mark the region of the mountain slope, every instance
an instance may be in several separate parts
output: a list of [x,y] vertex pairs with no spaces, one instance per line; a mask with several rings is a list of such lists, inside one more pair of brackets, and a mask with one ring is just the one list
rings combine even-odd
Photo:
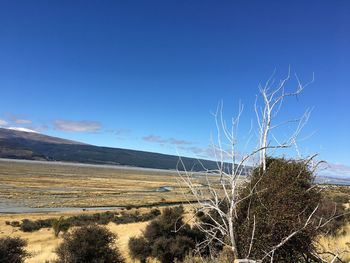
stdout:
[[47,143],[66,144],[78,144],[80,145],[85,143],[82,143],[70,140],[59,138],[41,134],[40,133],[32,132],[21,131],[18,129],[12,129],[0,128],[0,140],[4,140],[17,139],[27,140],[38,141]]
[[[179,157],[177,156],[148,152],[125,149],[95,146],[35,133],[17,131],[0,128],[0,158],[5,158],[35,160],[60,161],[99,164],[106,164],[123,165],[148,168],[165,169],[176,169],[178,165]],[[182,160],[187,170],[204,171],[203,165],[206,169],[217,169],[216,162],[205,160],[199,160],[192,158],[183,157]],[[181,164],[178,169],[182,169]]]

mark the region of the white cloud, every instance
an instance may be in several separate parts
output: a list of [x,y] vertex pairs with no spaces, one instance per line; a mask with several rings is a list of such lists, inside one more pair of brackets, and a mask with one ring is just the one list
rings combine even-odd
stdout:
[[32,124],[32,120],[28,119],[27,116],[26,116],[22,114],[18,114],[8,113],[6,114],[7,118],[11,121],[10,122],[17,124],[25,125]]
[[17,119],[13,121],[17,124],[30,124],[33,122],[31,120],[25,119]]
[[142,138],[142,139],[149,142],[154,142],[162,144],[180,145],[191,145],[194,143],[192,142],[180,139],[170,138],[167,139],[157,135],[149,135]]
[[349,178],[350,178],[350,166],[345,164],[335,163],[326,163],[326,167],[319,173],[322,175],[334,177]]
[[85,121],[87,120],[79,121],[59,120],[55,120],[54,123],[54,127],[59,130],[71,132],[96,132],[100,131],[102,127],[100,123],[95,121]]
[[6,126],[8,123],[4,120],[0,119],[0,126]]

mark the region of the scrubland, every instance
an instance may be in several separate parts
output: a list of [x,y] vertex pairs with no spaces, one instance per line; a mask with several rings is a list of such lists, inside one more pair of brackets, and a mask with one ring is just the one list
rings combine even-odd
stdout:
[[[14,221],[12,220],[20,221],[25,218],[32,220],[43,219],[55,217],[76,215],[76,213],[52,213],[48,214],[27,214],[5,215],[0,215],[0,237],[10,236],[13,237],[21,237],[28,241],[27,250],[33,255],[25,261],[29,263],[43,263],[48,260],[52,260],[56,258],[54,250],[62,240],[62,236],[60,233],[59,237],[55,237],[52,228],[43,228],[37,231],[31,232],[23,232],[16,228],[5,224],[6,221]],[[129,257],[127,244],[130,237],[139,235],[148,223],[146,222],[137,222],[139,223],[123,224],[118,225],[113,223],[108,223],[107,228],[118,235],[117,245],[128,262],[135,262]],[[91,210],[85,213],[93,213]]]
[[[77,208],[70,211],[35,213],[0,214],[0,237],[10,236],[15,237],[21,237],[28,241],[27,249],[33,255],[25,261],[31,263],[39,263],[55,259],[55,249],[62,240],[62,234],[55,238],[52,228],[45,228],[32,232],[22,232],[18,228],[7,225],[5,221],[20,221],[24,219],[32,220],[65,217],[82,214],[89,215],[97,211],[82,211],[82,208],[95,207],[128,207],[127,213],[147,213],[153,207],[161,205],[169,205],[189,201],[185,194],[188,190],[179,183],[176,171],[161,172],[156,170],[117,168],[94,166],[66,165],[26,163],[21,163],[6,161],[0,161],[0,207],[4,209],[8,206],[52,208]],[[117,244],[127,262],[138,262],[130,258],[128,251],[128,241],[130,237],[140,235],[145,228],[148,222],[141,222],[125,224],[116,224],[111,222],[106,225],[112,232],[118,235]],[[322,249],[333,251],[350,251],[350,223],[338,235],[326,237],[320,237],[318,246]],[[349,201],[349,187],[334,187],[324,187],[329,196],[345,203]],[[197,184],[205,184],[204,178],[198,173]],[[339,255],[345,260],[350,260],[350,252]],[[172,190],[163,192],[157,190],[164,186],[169,186]],[[185,214],[189,219],[192,214],[188,206]],[[214,175],[208,180],[215,180]]]
[[[28,241],[28,251],[33,255],[25,262],[34,263],[44,262],[55,258],[54,250],[62,239],[61,235],[56,239],[51,228],[45,228],[32,232],[23,232],[16,228],[6,225],[5,221],[20,221],[24,219],[34,220],[51,218],[68,217],[75,215],[96,213],[101,211],[83,211],[82,208],[115,207],[119,211],[119,207],[140,207],[137,211],[142,213],[148,211],[154,206],[175,204],[189,201],[185,194],[187,190],[179,182],[176,171],[163,171],[147,169],[130,169],[121,167],[115,168],[107,166],[98,166],[48,163],[0,161],[0,208],[4,211],[9,207],[18,207],[20,211],[21,207],[44,208],[68,208],[69,211],[36,213],[20,213],[12,214],[4,213],[0,214],[0,237],[9,236],[20,236]],[[148,222],[139,222],[128,224],[120,224],[110,223],[106,226],[119,237],[117,243],[128,262],[133,262],[128,255],[127,244],[129,237],[139,235]],[[158,191],[164,186],[171,187],[170,191]],[[198,173],[198,184],[202,184],[202,179]],[[137,210],[132,209],[127,212],[132,212]]]

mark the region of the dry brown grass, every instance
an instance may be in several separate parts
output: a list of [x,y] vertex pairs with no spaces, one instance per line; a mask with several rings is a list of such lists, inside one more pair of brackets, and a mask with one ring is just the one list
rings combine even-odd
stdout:
[[[176,172],[163,172],[143,170],[135,170],[94,167],[89,167],[70,165],[64,165],[8,162],[0,161],[0,201],[12,202],[18,206],[45,207],[78,207],[101,206],[146,205],[157,203],[161,203],[185,201],[184,190],[177,188],[170,192],[147,192],[162,186],[179,187]],[[54,250],[62,238],[55,238],[51,229],[44,229],[30,233],[25,233],[5,224],[5,221],[19,221],[25,218],[34,220],[52,217],[69,216],[81,213],[82,212],[64,212],[33,214],[0,215],[0,237],[7,236],[18,236],[24,238],[28,241],[28,250],[34,256],[27,260],[28,263],[40,263],[55,258]],[[128,255],[127,243],[129,238],[140,234],[147,224],[143,222],[124,225],[109,224],[108,228],[119,236],[118,244],[128,263],[135,262]],[[347,227],[347,235],[331,238],[320,238],[320,247],[334,252],[346,250],[350,251],[350,223]],[[185,216],[185,221],[190,223],[191,216],[189,212]],[[342,254],[343,259],[350,259],[350,252]],[[141,208],[140,212],[147,210],[149,208]],[[86,211],[83,213],[95,213],[92,211]],[[201,179],[198,177],[199,184]]]
[[[27,250],[33,255],[25,261],[28,263],[44,263],[48,260],[52,260],[56,258],[55,249],[62,240],[62,234],[57,239],[54,235],[52,229],[45,228],[31,233],[21,231],[11,226],[5,224],[6,221],[13,221],[15,220],[20,221],[25,218],[33,220],[51,218],[51,217],[68,216],[76,215],[76,213],[61,213],[39,214],[30,214],[4,215],[0,216],[0,237],[10,236],[13,237],[21,237],[28,241]],[[112,232],[117,234],[118,236],[117,244],[122,254],[125,258],[127,263],[139,262],[131,259],[128,250],[128,241],[130,237],[141,235],[141,232],[146,226],[148,222],[136,223],[117,225],[111,222],[107,226]],[[148,209],[144,208],[139,211],[144,212]],[[92,210],[85,213],[94,213]]]
[[[25,163],[6,161],[0,161],[0,203],[6,201],[14,206],[33,207],[74,207],[109,206],[119,206],[134,205],[139,206],[160,203],[168,203],[185,201],[184,194],[185,189],[181,189],[178,178],[177,173],[172,171],[160,171],[140,169],[141,170],[131,170],[124,168],[114,168],[98,166],[88,166],[47,164],[31,162]],[[174,190],[167,192],[155,192],[155,190],[162,186],[173,186]]]
[[[5,225],[5,221],[13,219],[14,220],[19,220],[19,218],[14,217],[8,218],[3,216],[0,220],[0,230],[1,228],[0,237],[10,236],[13,237],[20,237],[27,240],[28,244],[27,249],[32,255],[26,262],[31,263],[36,263],[45,262],[46,260],[50,260],[55,259],[55,255],[54,250],[57,246],[61,240],[61,238],[55,238],[52,229],[45,228],[35,232],[29,233],[25,233],[17,229],[10,226]],[[39,217],[35,216],[33,219]]]
[[129,255],[128,244],[129,238],[130,238],[134,236],[138,236],[142,234],[142,230],[145,229],[145,228],[148,223],[149,222],[139,222],[141,223],[136,223],[121,225],[117,225],[113,223],[108,224],[108,228],[114,233],[118,234],[118,239],[117,244],[123,256],[126,260],[126,263],[137,262],[139,261],[131,259]]
[[[330,236],[324,237],[324,236],[320,238],[319,243],[319,249],[322,251],[327,251],[331,252],[335,254],[339,254],[340,258],[341,258],[350,262],[350,224],[349,224],[344,227],[344,228],[338,235],[334,237]],[[331,256],[324,255],[325,260],[330,260]]]
[[[26,260],[26,263],[45,263],[45,261],[55,259],[56,256],[54,250],[61,241],[63,236],[56,238],[53,233],[52,229],[42,229],[38,231],[30,233],[25,233],[5,224],[5,221],[11,221],[15,220],[20,221],[25,218],[33,220],[50,218],[53,217],[77,215],[79,213],[73,212],[68,212],[64,213],[32,214],[0,215],[0,237],[9,236],[15,237],[16,236],[24,238],[28,241],[28,251],[32,253],[32,257]],[[140,235],[145,228],[148,222],[135,223],[118,225],[110,222],[107,226],[112,232],[117,234],[118,236],[117,244],[122,254],[126,259],[126,263],[134,263],[139,262],[130,258],[128,248],[128,241],[130,237],[136,236]],[[336,253],[341,252],[341,258],[348,260],[350,260],[350,223],[346,227],[347,234],[334,237],[321,237],[319,241],[319,248],[323,251],[331,251]],[[192,218],[190,211],[190,206],[186,206],[185,222]],[[138,209],[141,213],[146,212],[149,208]],[[85,214],[95,213],[97,211],[86,211]],[[152,263],[158,262],[153,259]],[[134,212],[134,208],[130,212]]]

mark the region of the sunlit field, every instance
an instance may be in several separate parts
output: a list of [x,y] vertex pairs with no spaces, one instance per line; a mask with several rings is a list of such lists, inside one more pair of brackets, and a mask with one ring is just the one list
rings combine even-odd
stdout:
[[[10,207],[55,208],[73,208],[135,206],[143,206],[175,203],[189,201],[184,194],[188,190],[181,185],[177,171],[166,171],[142,169],[113,168],[106,166],[91,166],[75,165],[49,164],[30,162],[22,162],[0,161],[0,208],[4,211]],[[198,175],[198,184],[201,184],[204,179],[202,175]],[[217,180],[217,177],[212,176],[211,180]],[[165,186],[168,190],[163,190]]]
[[[62,234],[55,238],[52,228],[45,228],[32,232],[22,232],[18,228],[8,225],[6,221],[20,221],[24,219],[34,220],[51,218],[68,217],[75,215],[89,215],[109,210],[124,211],[124,213],[146,213],[155,207],[175,205],[189,201],[188,189],[181,185],[177,171],[166,171],[142,169],[115,168],[104,166],[50,164],[29,162],[0,161],[0,208],[3,213],[0,214],[0,237],[11,236],[20,236],[29,242],[27,248],[32,256],[25,261],[29,263],[41,263],[55,259],[55,249],[62,239]],[[139,262],[130,258],[128,250],[128,241],[130,237],[140,235],[145,228],[148,222],[142,222],[123,224],[118,224],[111,222],[106,225],[112,232],[118,235],[117,244],[127,262]],[[350,260],[350,225],[347,225],[336,237],[320,237],[318,246],[322,250],[335,251],[343,260]],[[324,190],[334,199],[347,200],[349,189],[345,187],[325,187]],[[53,209],[53,210],[37,213],[24,213],[20,210],[29,208]],[[194,177],[198,186],[205,184],[205,175],[197,173]],[[187,219],[192,218],[191,206],[187,205],[185,210]],[[12,207],[18,208],[17,212],[12,214],[5,211]],[[212,183],[219,178],[211,175],[209,179]],[[167,187],[167,191],[163,191],[163,187]],[[326,254],[324,259],[329,259]],[[96,211],[99,207],[102,211]]]
[[[51,213],[50,215],[44,214],[31,214],[9,215],[4,215],[0,216],[0,237],[10,236],[13,237],[23,237],[28,243],[27,250],[33,255],[25,261],[29,263],[43,263],[48,260],[52,260],[56,258],[54,250],[62,240],[62,235],[55,237],[52,228],[45,228],[32,232],[23,232],[16,228],[5,224],[5,222],[15,220],[20,221],[25,218],[33,220],[40,219],[44,219],[52,217],[69,216],[77,213]],[[120,249],[122,254],[127,261],[125,262],[135,262],[129,257],[128,250],[128,241],[130,237],[139,235],[148,223],[146,222],[138,222],[140,223],[122,224],[118,225],[110,222],[107,226],[112,232],[118,235],[117,245]],[[89,214],[93,212],[85,212]]]

